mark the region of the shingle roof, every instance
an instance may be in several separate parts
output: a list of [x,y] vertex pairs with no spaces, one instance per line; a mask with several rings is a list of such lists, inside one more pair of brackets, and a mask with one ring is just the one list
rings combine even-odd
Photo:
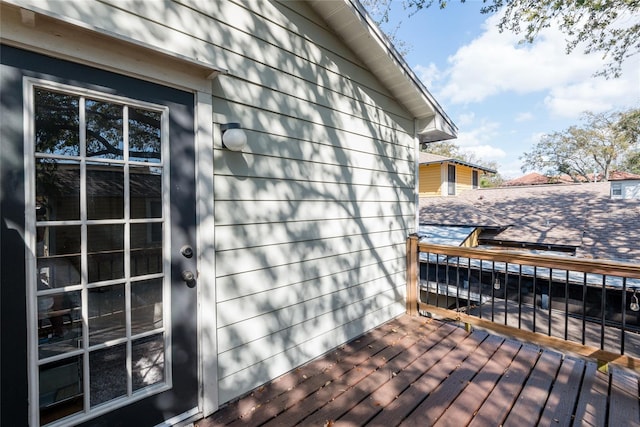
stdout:
[[551,245],[576,246],[576,255],[580,257],[624,260],[640,262],[640,200],[611,199],[609,182],[596,183],[543,185],[471,190],[456,197],[442,198],[424,198],[420,200],[420,223],[448,225],[474,225],[488,227],[501,225],[506,228],[492,237],[496,240]]

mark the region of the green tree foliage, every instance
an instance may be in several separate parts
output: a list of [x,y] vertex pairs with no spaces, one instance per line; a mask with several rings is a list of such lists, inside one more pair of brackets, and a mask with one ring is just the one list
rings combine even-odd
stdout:
[[[555,26],[561,30],[566,37],[566,51],[570,54],[577,46],[584,46],[584,53],[600,53],[609,61],[600,74],[610,77],[620,77],[621,67],[625,59],[640,52],[640,0],[483,0],[482,13],[502,13],[498,26],[500,31],[509,31],[523,35],[523,42],[533,42],[543,28]],[[390,0],[365,0],[364,4],[376,18],[379,23],[388,22]],[[447,6],[448,0],[403,0],[404,7],[411,15],[423,9],[436,5],[443,9]]]
[[608,178],[613,167],[622,170],[637,158],[634,153],[639,147],[638,137],[640,130],[639,109],[633,109],[623,112],[612,112],[596,114],[588,112],[583,114],[584,126],[572,126],[565,130],[543,136],[530,152],[524,153],[520,160],[524,160],[523,172],[536,169],[543,170],[548,176],[555,176],[561,174],[568,174],[575,180],[589,180],[589,174],[599,173]]

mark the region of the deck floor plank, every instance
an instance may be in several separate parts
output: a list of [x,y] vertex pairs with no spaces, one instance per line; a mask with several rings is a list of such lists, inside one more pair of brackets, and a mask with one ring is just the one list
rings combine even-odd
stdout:
[[455,348],[430,369],[421,376],[407,389],[396,399],[391,403],[371,421],[375,425],[382,425],[387,426],[396,425],[413,412],[418,405],[451,374],[459,364],[478,348],[488,335],[486,332],[477,331],[468,335],[457,344]]
[[229,426],[330,426],[337,427],[417,425],[424,426],[482,426],[493,425],[532,426],[537,425],[640,426],[640,374],[611,365],[608,374],[598,371],[596,362],[494,335],[478,329],[469,333],[455,323],[420,317],[401,316],[229,403],[210,416],[195,423],[196,427]]
[[414,348],[420,338],[415,336],[409,336],[389,347],[382,356],[378,357],[378,362],[369,366],[362,366],[364,378],[352,384],[346,384],[347,388],[344,392],[321,408],[303,421],[306,425],[319,425],[328,422],[333,423],[337,419],[370,394],[382,384],[392,378],[393,373],[398,371],[405,367],[410,361],[403,356],[410,356],[409,350]]
[[501,425],[506,418],[524,386],[529,375],[540,355],[539,348],[526,344],[524,344],[514,359],[508,367],[498,383],[481,405],[480,409],[475,413],[472,420],[470,421],[469,426],[480,427],[493,424],[497,425]]
[[480,346],[451,373],[413,412],[401,425],[405,427],[431,425],[440,417],[449,406],[452,401],[459,395],[478,372],[482,369],[504,341],[504,339],[495,335],[491,335],[482,342]]
[[606,375],[598,371],[597,363],[592,361],[587,361],[581,387],[579,400],[576,408],[575,421],[575,425],[596,427],[605,425],[607,406],[608,382]]
[[518,427],[525,425],[533,420],[537,423],[552,386],[554,379],[562,361],[562,355],[556,352],[544,350],[541,356],[535,366],[528,380],[503,425]]
[[458,340],[467,334],[461,329],[447,325],[447,327],[439,328],[432,336],[432,341],[424,344],[424,352],[403,370],[377,390],[367,399],[360,401],[358,405],[338,419],[336,426],[360,425],[369,421],[385,408],[421,376],[446,356],[449,351],[457,344]]
[[610,402],[609,421],[610,426],[640,426],[639,389],[638,379],[625,374],[622,370],[615,368],[611,368]]
[[512,340],[505,340],[492,358],[489,361],[467,386],[455,399],[434,425],[437,427],[455,427],[468,424],[495,387],[520,349],[522,345]]
[[572,422],[573,413],[579,390],[581,381],[584,374],[585,363],[582,359],[565,358],[559,371],[541,417],[540,421],[540,425],[553,425],[570,426]]

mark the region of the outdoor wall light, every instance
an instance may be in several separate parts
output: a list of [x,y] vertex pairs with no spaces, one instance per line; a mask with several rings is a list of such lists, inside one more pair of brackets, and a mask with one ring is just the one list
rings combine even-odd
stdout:
[[640,306],[637,295],[637,291],[635,288],[633,291],[632,300],[630,304],[630,310],[635,311],[635,312],[640,311]]
[[221,125],[222,137],[222,142],[224,147],[230,150],[235,151],[241,151],[245,147],[247,142],[247,138],[246,134],[242,128],[241,128],[239,123],[229,123]]
[[501,287],[501,283],[499,278],[497,277],[496,276],[494,283],[494,288],[495,290],[499,290]]

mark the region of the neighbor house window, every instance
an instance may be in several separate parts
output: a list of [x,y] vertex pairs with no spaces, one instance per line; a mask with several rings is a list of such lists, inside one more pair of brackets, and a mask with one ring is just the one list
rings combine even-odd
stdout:
[[448,165],[448,195],[455,195],[456,177],[456,169],[455,165]]
[[612,197],[621,197],[622,195],[622,184],[620,183],[612,183],[611,186],[611,191]]
[[474,170],[473,172],[472,170],[472,186],[474,189],[478,188],[479,184],[479,176],[478,171]]

